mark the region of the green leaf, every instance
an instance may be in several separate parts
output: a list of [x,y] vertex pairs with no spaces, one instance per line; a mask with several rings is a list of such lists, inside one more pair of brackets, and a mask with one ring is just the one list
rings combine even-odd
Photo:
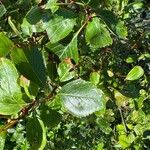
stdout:
[[13,42],[8,38],[6,37],[4,33],[0,32],[0,57],[6,56],[8,53],[8,52],[12,50],[14,46]]
[[43,32],[45,30],[43,26],[43,22],[41,21],[40,21],[34,25],[30,24],[25,17],[23,20],[23,23],[21,24],[21,28],[24,35],[32,36],[33,33],[39,32]]
[[49,49],[57,55],[59,56],[59,57],[62,61],[66,58],[70,58],[72,59],[77,63],[79,58],[78,57],[78,50],[77,43],[77,39],[76,35],[77,35],[76,33],[75,36],[74,36],[69,44],[65,46],[61,44],[58,43],[52,44],[50,42],[47,44],[47,48]]
[[74,25],[76,24],[75,19],[71,19],[67,18],[64,19],[63,17],[55,17],[55,18],[50,20],[50,21],[45,23],[44,25],[46,29],[46,31],[50,40],[51,43],[55,43],[66,37],[73,29]]
[[89,82],[87,82],[81,79],[80,79],[73,81],[63,86],[61,90],[60,91],[59,95],[61,100],[62,100],[65,107],[70,113],[78,117],[84,117],[92,113],[101,109],[103,109],[104,105],[103,104],[103,92],[99,89],[97,89],[94,85]]
[[69,71],[72,69],[73,65],[69,63],[67,63],[64,61],[65,62],[61,62],[58,67],[57,71],[59,76],[60,81],[63,82],[67,81],[75,77],[75,71]]
[[51,9],[52,13],[56,12],[58,10],[59,6],[57,4],[57,0],[48,0],[48,1],[45,6],[45,9]]
[[130,71],[127,75],[127,76],[125,80],[132,80],[130,81],[135,80],[136,80],[143,76],[144,75],[144,71],[142,67],[140,66],[135,66],[135,67],[130,70]]
[[59,125],[57,124],[61,121],[62,117],[60,113],[56,110],[52,110],[52,109],[45,105],[42,105],[40,108],[40,117],[42,120],[45,126],[52,128],[57,125]]
[[46,70],[44,64],[42,55],[39,50],[35,47],[30,47],[32,48],[24,49],[16,48],[13,52],[12,50],[11,57],[12,59],[20,73],[28,79],[32,81],[38,85],[44,87],[46,83]]
[[32,25],[36,24],[38,22],[42,19],[42,9],[37,6],[33,7],[29,10],[29,11],[26,16],[27,21]]
[[0,5],[0,17],[2,17],[6,12],[7,11],[5,7],[1,2]]
[[107,29],[105,28],[104,24],[102,24],[98,18],[92,18],[94,19],[90,22],[88,24],[86,28],[86,32],[85,35],[86,41],[91,47],[95,49],[107,46],[112,44],[112,38],[111,38],[109,33]]
[[28,118],[27,124],[26,125],[26,129],[27,139],[30,145],[30,148],[33,150],[43,150],[46,144],[46,128],[45,130],[44,123],[42,122],[43,121],[35,117],[31,118]]
[[124,21],[121,21],[112,11],[106,10],[100,10],[102,11],[98,12],[103,20],[104,20],[108,27],[121,38],[124,38],[128,35],[127,28],[124,24]]
[[109,134],[112,130],[110,126],[110,122],[109,124],[104,118],[98,118],[96,122],[97,122],[97,124],[105,134]]
[[129,101],[129,98],[120,93],[119,91],[115,90],[114,92],[114,96],[116,101],[116,104],[119,108],[120,106],[125,107]]
[[97,72],[92,72],[90,75],[90,81],[95,85],[97,85],[99,82],[100,78],[100,74]]
[[[4,150],[5,142],[6,136],[6,132],[4,131],[0,133],[0,150]],[[0,127],[1,127],[1,126],[0,125]]]
[[17,71],[15,67],[11,61],[7,59],[1,58],[0,61],[0,114],[3,115],[11,115],[15,114],[21,110],[24,105],[25,107],[25,103],[22,99],[22,95],[21,90],[17,82],[19,76],[18,75]]
[[127,29],[127,27],[125,26],[123,21],[118,21],[118,22],[115,27],[116,27],[116,31],[117,35],[121,38],[125,38],[128,34]]

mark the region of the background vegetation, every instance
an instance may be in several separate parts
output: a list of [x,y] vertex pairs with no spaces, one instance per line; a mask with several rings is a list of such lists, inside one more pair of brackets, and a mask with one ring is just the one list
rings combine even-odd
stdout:
[[130,149],[141,150],[150,149],[150,78],[150,4],[148,0],[44,0],[1,0],[0,3],[0,150],[54,150],[93,150]]

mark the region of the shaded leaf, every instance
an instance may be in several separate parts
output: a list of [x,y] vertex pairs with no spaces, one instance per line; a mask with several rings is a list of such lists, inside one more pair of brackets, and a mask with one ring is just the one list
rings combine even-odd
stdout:
[[102,11],[98,12],[99,13],[101,17],[112,31],[116,33],[120,38],[124,38],[128,35],[127,28],[124,24],[124,22],[119,19],[112,11],[106,10],[100,10]]
[[2,17],[6,12],[7,11],[5,7],[1,2],[0,5],[0,17]]
[[47,48],[49,49],[57,55],[59,56],[59,57],[62,61],[66,58],[70,58],[72,59],[77,63],[79,58],[78,57],[78,53],[77,40],[76,33],[75,36],[74,36],[69,44],[65,46],[61,44],[58,43],[52,44],[50,42],[47,44]]
[[51,43],[55,43],[66,37],[73,29],[74,25],[76,24],[75,19],[65,19],[62,17],[54,17],[56,18],[52,19],[44,24],[46,30]]
[[0,61],[0,114],[5,115],[11,115],[15,114],[21,110],[24,105],[25,107],[25,103],[22,99],[22,95],[21,90],[17,82],[19,76],[18,75],[17,71],[15,67],[11,61],[7,59],[1,58]]
[[3,34],[5,33],[0,32],[0,57],[6,56],[10,50],[12,50],[14,46],[13,42],[8,38]]
[[38,150],[36,149],[43,150],[46,144],[46,130],[44,126],[44,122],[43,124],[42,120],[38,119],[35,117],[31,118],[28,118],[27,124],[26,125],[26,129],[27,139],[30,145],[30,148],[33,150]]
[[102,24],[98,18],[92,18],[94,19],[90,22],[88,24],[86,28],[86,32],[85,35],[86,41],[89,45],[95,49],[107,46],[112,44],[112,38],[111,38],[109,33],[107,29],[105,28],[104,24]]
[[18,48],[13,51],[12,50],[11,57],[17,68],[20,72],[23,75],[28,79],[32,81],[38,85],[44,87],[44,86],[46,83],[46,71],[43,60],[42,55],[39,50],[35,47],[33,47],[26,49],[22,49]]
[[62,117],[60,113],[56,110],[53,110],[49,107],[45,105],[42,105],[40,108],[40,113],[41,111],[40,116],[45,126],[53,128],[51,127],[53,127],[57,125],[59,125],[57,124],[61,121]]
[[42,19],[42,9],[40,7],[36,6],[34,7],[32,7],[29,11],[26,16],[27,21],[32,25],[36,24],[38,22]]
[[140,66],[135,66],[135,67],[131,69],[129,73],[127,75],[125,80],[132,80],[130,81],[134,80],[137,80],[138,79],[144,75],[144,71],[142,67]]
[[61,100],[63,101],[64,105],[70,113],[78,117],[84,117],[92,113],[101,109],[103,109],[104,105],[103,104],[103,92],[99,89],[97,89],[94,85],[89,82],[87,82],[81,79],[80,79],[73,81],[63,86],[61,90],[60,91],[59,95]]

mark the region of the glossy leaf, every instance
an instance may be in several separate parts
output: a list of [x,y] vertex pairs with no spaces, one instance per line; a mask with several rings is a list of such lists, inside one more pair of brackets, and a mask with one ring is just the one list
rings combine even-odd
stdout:
[[27,139],[30,145],[30,148],[33,150],[35,150],[40,149],[38,150],[43,150],[46,144],[46,130],[44,126],[44,122],[43,124],[42,120],[38,119],[35,117],[31,118],[28,118],[27,124],[26,125]]
[[0,5],[0,17],[2,17],[6,12],[7,11],[5,7],[1,2]]
[[45,27],[49,38],[51,43],[55,43],[66,37],[73,29],[73,28],[76,23],[74,19],[72,19],[66,18],[68,19],[61,17],[54,17],[56,18],[52,19],[48,22],[44,24]]
[[69,63],[63,62],[61,62],[58,67],[57,72],[58,72],[59,78],[61,82],[67,81],[73,78],[74,76],[75,78],[75,71],[70,71],[73,67],[73,65]]
[[59,95],[61,100],[62,100],[65,107],[70,113],[78,117],[84,117],[92,113],[101,109],[103,109],[104,105],[103,104],[103,92],[99,89],[97,89],[94,85],[89,82],[87,82],[81,79],[80,79],[73,81],[63,86],[61,90],[60,91]]
[[38,85],[44,87],[44,86],[46,83],[46,71],[43,60],[42,56],[38,49],[36,47],[32,47],[27,49],[22,49],[18,48],[13,51],[12,50],[11,57],[17,68],[23,76],[24,76],[28,79],[32,81]]
[[129,73],[127,74],[126,79],[127,80],[132,80],[130,81],[135,80],[136,80],[143,76],[144,75],[144,71],[142,67],[140,66],[135,66],[135,67],[131,69]]
[[6,36],[5,35],[4,33],[0,32],[0,57],[6,56],[7,55],[9,51],[13,50],[14,46],[13,42]]
[[86,28],[86,32],[85,35],[86,41],[91,47],[95,49],[107,46],[112,44],[112,38],[111,38],[109,33],[105,26],[104,27],[104,23],[103,25],[98,18],[92,18],[94,19],[90,22],[88,24]]
[[70,43],[69,44],[65,46],[61,44],[58,43],[52,44],[50,42],[47,44],[47,48],[49,49],[57,55],[59,56],[59,57],[62,61],[66,58],[70,58],[72,59],[77,63],[79,58],[78,57],[78,50],[77,43],[77,39],[76,34],[72,39]]
[[21,90],[17,82],[19,76],[18,75],[17,71],[15,67],[11,61],[7,59],[1,58],[0,61],[0,114],[3,115],[11,115],[15,114],[21,110],[24,105],[25,107],[25,103],[22,99],[22,95]]

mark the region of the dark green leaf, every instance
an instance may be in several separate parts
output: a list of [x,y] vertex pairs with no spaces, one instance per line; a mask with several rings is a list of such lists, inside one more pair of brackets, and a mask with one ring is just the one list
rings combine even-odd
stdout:
[[0,114],[5,115],[11,115],[15,114],[19,111],[20,111],[23,106],[25,106],[25,102],[22,99],[22,95],[21,90],[17,82],[19,76],[18,75],[17,71],[15,67],[11,61],[7,59],[1,58],[0,61]]
[[143,76],[144,75],[144,71],[142,67],[140,66],[135,66],[135,67],[131,69],[129,73],[127,75],[126,80],[132,80],[130,81],[135,80],[136,80]]
[[27,139],[30,145],[30,149],[35,150],[43,150],[46,144],[46,130],[43,123],[40,119],[38,119],[35,117],[31,118],[28,118],[27,124],[26,125]]
[[104,24],[102,24],[98,18],[92,18],[94,19],[90,22],[88,24],[86,28],[86,32],[85,35],[86,41],[91,47],[95,49],[107,46],[112,44],[112,38],[111,38],[109,33],[107,29],[105,28]]
[[0,57],[6,56],[7,55],[9,51],[13,50],[14,46],[13,42],[8,38],[3,34],[5,33],[0,32]]
[[124,38],[128,35],[127,28],[124,24],[124,22],[119,19],[112,11],[107,10],[103,10],[98,13],[102,16],[101,17],[112,31],[117,34],[120,38]]
[[32,47],[28,49],[22,49],[18,48],[13,51],[12,50],[11,57],[17,68],[20,72],[23,75],[28,79],[32,81],[38,85],[44,87],[46,83],[46,71],[43,60],[42,55],[39,50],[35,47]]
[[39,22],[42,18],[42,9],[37,6],[36,6],[32,8],[31,9],[28,13],[27,12],[26,18],[28,22],[32,25],[33,25]]
[[60,113],[56,110],[52,110],[52,109],[45,105],[43,106],[41,106],[40,109],[41,115],[40,116],[45,125],[45,126],[53,128],[51,127],[53,127],[57,125],[59,125],[57,124],[61,121],[62,117]]
[[63,86],[61,90],[60,91],[59,95],[61,100],[63,101],[64,105],[67,109],[70,112],[74,115],[78,117],[84,117],[92,113],[101,109],[103,109],[104,105],[103,100],[103,92],[99,89],[97,89],[94,85],[89,82],[84,81],[84,80],[79,79],[74,81],[73,81]]

